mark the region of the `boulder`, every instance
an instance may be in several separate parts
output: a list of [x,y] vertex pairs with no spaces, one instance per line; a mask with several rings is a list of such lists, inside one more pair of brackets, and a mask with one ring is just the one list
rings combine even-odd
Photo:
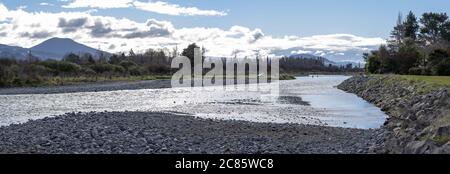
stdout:
[[437,128],[434,136],[445,137],[450,137],[450,123],[449,125],[443,126],[441,126]]
[[423,141],[414,141],[410,143],[409,142],[404,150],[405,155],[406,154],[428,154],[433,152],[438,147],[436,143],[430,140],[425,140]]
[[433,154],[450,154],[450,142],[447,142],[447,143],[440,147],[435,149],[435,150],[432,151]]

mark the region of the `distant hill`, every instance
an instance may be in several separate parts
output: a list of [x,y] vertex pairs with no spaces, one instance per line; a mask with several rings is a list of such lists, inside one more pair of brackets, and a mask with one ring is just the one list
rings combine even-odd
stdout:
[[337,65],[341,65],[333,61],[331,61],[328,59],[320,56],[316,56],[311,54],[295,54],[290,56],[288,57],[291,58],[300,58],[309,59],[324,60],[324,65],[330,65],[328,64]]
[[[89,53],[96,57],[101,51],[76,42],[74,40],[66,38],[51,38],[39,44],[28,49],[26,48],[17,47],[5,45],[0,45],[0,56],[7,57],[14,57],[19,59],[23,59],[27,57],[29,51],[31,51],[32,55],[41,59],[54,59],[59,60],[63,58],[66,54],[71,53],[80,54]],[[102,53],[106,55],[106,56],[110,56],[111,54],[103,51]]]
[[26,57],[28,52],[28,49],[20,47],[14,46],[12,46],[0,44],[0,57],[16,58],[21,59]]
[[353,67],[364,66],[360,64],[355,62],[345,61],[340,61],[338,62],[332,61],[324,57],[312,55],[313,54],[295,54],[288,57],[291,58],[300,58],[311,59],[315,59],[319,60],[320,59],[324,60],[324,65],[326,65],[326,66],[330,64],[336,66],[344,66],[348,64],[352,64]]

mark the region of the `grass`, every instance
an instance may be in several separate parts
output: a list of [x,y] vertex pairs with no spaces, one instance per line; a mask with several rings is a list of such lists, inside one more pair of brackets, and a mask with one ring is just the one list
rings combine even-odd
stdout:
[[433,90],[440,88],[450,88],[450,76],[428,76],[410,75],[398,75],[400,78],[405,79],[411,84],[419,84],[417,90],[418,92],[423,93],[427,93]]
[[433,136],[435,137],[431,137],[430,139],[435,142],[439,144],[439,145],[443,145],[450,141],[450,137],[448,136]]
[[450,88],[450,76],[431,76],[409,75],[375,75],[373,76],[378,76],[387,77],[384,81],[384,85],[398,85],[398,82],[405,83],[405,84],[415,86],[416,91],[420,93],[427,93],[433,90],[440,88]]
[[450,76],[428,76],[410,75],[399,75],[399,76],[408,80],[415,81],[422,81],[431,85],[440,86],[446,86],[446,87],[450,86]]

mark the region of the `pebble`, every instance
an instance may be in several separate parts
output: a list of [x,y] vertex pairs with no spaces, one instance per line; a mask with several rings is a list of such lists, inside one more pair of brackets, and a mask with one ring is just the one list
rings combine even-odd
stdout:
[[[72,113],[56,117],[30,121],[22,124],[0,127],[0,154],[22,153],[71,154],[150,154],[160,153],[169,154],[178,154],[179,152],[197,154],[201,153],[212,154],[252,154],[256,153],[275,154],[310,154],[361,153],[361,149],[368,149],[370,144],[374,144],[380,131],[374,130],[365,130],[293,124],[258,123],[252,122],[203,119],[190,116],[165,113],[141,112],[91,112],[87,113]],[[51,137],[62,137],[50,140]]]

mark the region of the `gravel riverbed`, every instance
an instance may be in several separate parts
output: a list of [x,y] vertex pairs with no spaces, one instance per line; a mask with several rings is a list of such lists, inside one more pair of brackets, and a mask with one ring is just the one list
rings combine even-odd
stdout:
[[[172,80],[167,79],[163,80],[154,80],[134,81],[112,82],[97,82],[76,84],[59,86],[32,87],[22,87],[4,88],[0,88],[0,95],[6,95],[29,94],[56,94],[67,93],[90,92],[115,91],[122,90],[132,90],[149,89],[153,89],[172,88],[171,81]],[[230,83],[236,83],[224,80],[223,84]]]
[[324,153],[328,154],[345,153],[367,153],[370,146],[381,139],[381,130],[368,130],[339,128],[292,124],[259,123],[240,121],[223,121],[195,118],[197,117],[168,113],[134,112],[91,112],[89,113],[69,113],[61,116],[30,121],[26,123],[0,127],[0,153],[34,153],[57,154],[170,154],[276,154],[311,154]]
[[48,87],[26,87],[4,88],[0,88],[0,95],[6,95],[27,94],[53,94],[64,93],[87,92],[96,92],[105,91],[128,90],[150,89],[171,88],[171,80],[149,80],[147,81],[125,82],[104,82],[88,83],[73,85],[58,86]]

